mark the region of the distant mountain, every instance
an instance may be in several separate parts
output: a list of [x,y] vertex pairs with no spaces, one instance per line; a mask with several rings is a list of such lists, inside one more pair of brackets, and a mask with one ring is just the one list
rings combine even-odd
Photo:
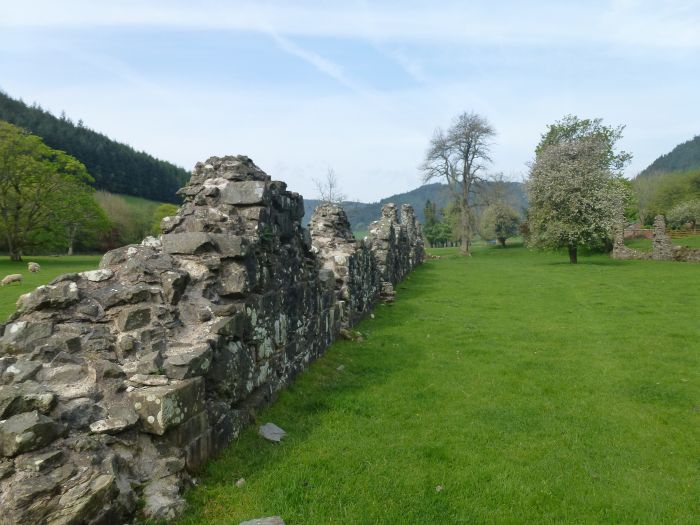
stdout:
[[175,192],[189,180],[189,173],[182,168],[115,141],[102,134],[85,127],[81,121],[74,123],[63,114],[57,117],[37,105],[29,106],[22,101],[14,99],[0,91],[0,120],[4,120],[27,130],[42,138],[48,146],[64,151],[81,161],[95,180],[94,187],[110,192],[130,195],[158,201],[176,203],[182,202]]
[[638,175],[644,176],[662,173],[676,172],[700,169],[700,135],[677,146],[670,152],[659,157]]
[[[352,227],[353,231],[365,231],[371,222],[379,218],[382,206],[387,203],[395,203],[398,207],[402,204],[411,204],[415,210],[417,218],[421,223],[425,223],[424,210],[427,200],[435,203],[438,210],[445,208],[450,203],[450,193],[447,185],[439,183],[430,183],[405,193],[396,194],[374,203],[348,202],[342,203],[345,209]],[[507,187],[512,201],[518,210],[526,207],[527,200],[521,183],[507,182]],[[303,220],[304,225],[307,225],[313,210],[322,202],[314,199],[304,199],[306,213]]]

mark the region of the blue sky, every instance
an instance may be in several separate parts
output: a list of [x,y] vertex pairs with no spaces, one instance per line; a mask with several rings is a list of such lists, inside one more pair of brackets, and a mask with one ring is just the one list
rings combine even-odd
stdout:
[[627,126],[622,146],[635,156],[627,174],[632,177],[656,157],[700,132],[700,1],[479,2],[352,2],[289,1],[225,2],[42,0],[2,1],[0,21],[0,89],[57,113],[64,111],[75,120],[82,118],[87,126],[187,168],[212,155],[247,154],[268,173],[308,197],[315,197],[313,181],[332,167],[349,199],[373,200],[420,185],[419,167],[432,131],[467,109],[483,114],[496,127],[492,170],[519,181],[546,125],[569,113]]

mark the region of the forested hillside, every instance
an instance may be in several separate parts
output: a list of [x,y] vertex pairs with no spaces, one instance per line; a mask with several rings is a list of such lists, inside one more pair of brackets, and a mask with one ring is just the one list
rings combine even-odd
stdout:
[[631,183],[634,190],[634,198],[640,222],[648,226],[652,224],[655,216],[659,214],[664,215],[672,226],[678,227],[685,223],[693,223],[697,222],[697,216],[691,220],[688,210],[696,210],[695,214],[700,213],[700,135],[675,147],[672,151],[659,157],[636,177]]
[[700,169],[700,135],[677,146],[670,152],[661,156],[640,173],[639,176],[653,175],[654,174],[684,171]]
[[144,152],[138,151],[129,146],[115,141],[102,134],[88,128],[80,121],[74,123],[64,115],[57,117],[37,105],[29,106],[20,100],[16,100],[0,91],[0,119],[21,127],[41,137],[46,144],[52,148],[64,151],[81,161],[95,180],[94,184],[96,188],[115,193],[131,195],[164,202],[181,202],[175,193],[189,178],[187,171],[166,161],[157,159]]
[[[344,202],[343,204],[354,231],[365,231],[370,223],[378,219],[383,205],[392,202],[399,205],[406,203],[412,205],[416,213],[417,219],[423,224],[425,223],[424,208],[428,200],[435,204],[437,210],[441,210],[447,207],[450,202],[450,193],[447,185],[439,183],[430,183],[405,193],[396,194],[385,198],[376,203]],[[519,210],[526,207],[526,198],[521,184],[514,182],[505,182],[513,206]],[[314,209],[321,201],[314,199],[305,199],[305,207],[306,213],[303,220],[306,226]],[[486,183],[487,187],[491,183]]]

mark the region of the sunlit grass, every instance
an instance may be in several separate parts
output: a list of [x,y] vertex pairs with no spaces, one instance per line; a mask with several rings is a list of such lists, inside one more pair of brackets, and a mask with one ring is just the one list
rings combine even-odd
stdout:
[[[59,275],[66,273],[78,272],[97,268],[101,256],[63,256],[59,257],[43,256],[26,256],[23,262],[12,262],[5,256],[0,259],[0,278],[10,274],[23,274],[22,285],[12,284],[0,288],[0,322],[4,321],[7,317],[15,311],[15,304],[20,295],[31,291],[41,285],[46,284]],[[27,264],[30,260],[40,264],[42,270],[38,273],[32,273],[28,271]]]
[[[262,415],[258,422],[274,421],[290,434],[279,446],[261,440],[253,426],[201,474],[201,485],[187,494],[191,508],[181,523],[236,524],[245,519],[280,514],[288,524],[507,523],[696,523],[700,506],[700,296],[694,284],[700,279],[700,265],[642,261],[614,261],[605,256],[581,257],[579,265],[568,264],[566,255],[533,253],[521,248],[501,249],[483,247],[470,258],[455,257],[456,249],[434,250],[445,257],[428,261],[399,286],[396,304],[376,307],[376,315],[357,327],[367,336],[364,342],[339,341]],[[235,480],[246,478],[245,487],[236,488]]]

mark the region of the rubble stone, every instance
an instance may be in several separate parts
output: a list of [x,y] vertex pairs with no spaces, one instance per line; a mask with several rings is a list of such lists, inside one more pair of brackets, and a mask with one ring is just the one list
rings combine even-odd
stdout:
[[41,413],[46,414],[50,412],[54,405],[56,399],[56,395],[44,387],[33,381],[26,381],[20,384],[0,386],[0,420],[22,413],[36,410]]
[[41,414],[37,411],[33,411],[16,415],[0,422],[0,455],[4,456],[13,457],[19,454],[40,448],[50,443],[58,436],[60,428],[52,419]]
[[247,157],[213,157],[196,165],[189,184],[178,193],[185,199],[175,216],[163,219],[161,236],[105,253],[97,270],[64,275],[20,299],[19,311],[0,333],[0,456],[14,459],[0,459],[0,523],[131,523],[139,500],[143,501],[143,515],[155,521],[175,518],[185,506],[181,493],[189,474],[227,446],[254,418],[254,412],[269,402],[335,340],[369,312],[376,301],[393,297],[394,286],[422,260],[422,237],[411,208],[403,206],[399,223],[396,205],[387,205],[366,240],[355,240],[342,207],[322,204],[314,213],[308,230],[301,226],[305,202],[282,182],[274,182]]
[[129,395],[132,401],[134,409],[138,415],[142,429],[146,432],[159,435],[163,435],[168,429],[181,423],[185,420],[201,411],[204,406],[204,387],[202,378],[198,377],[169,385],[144,388],[133,391]]

